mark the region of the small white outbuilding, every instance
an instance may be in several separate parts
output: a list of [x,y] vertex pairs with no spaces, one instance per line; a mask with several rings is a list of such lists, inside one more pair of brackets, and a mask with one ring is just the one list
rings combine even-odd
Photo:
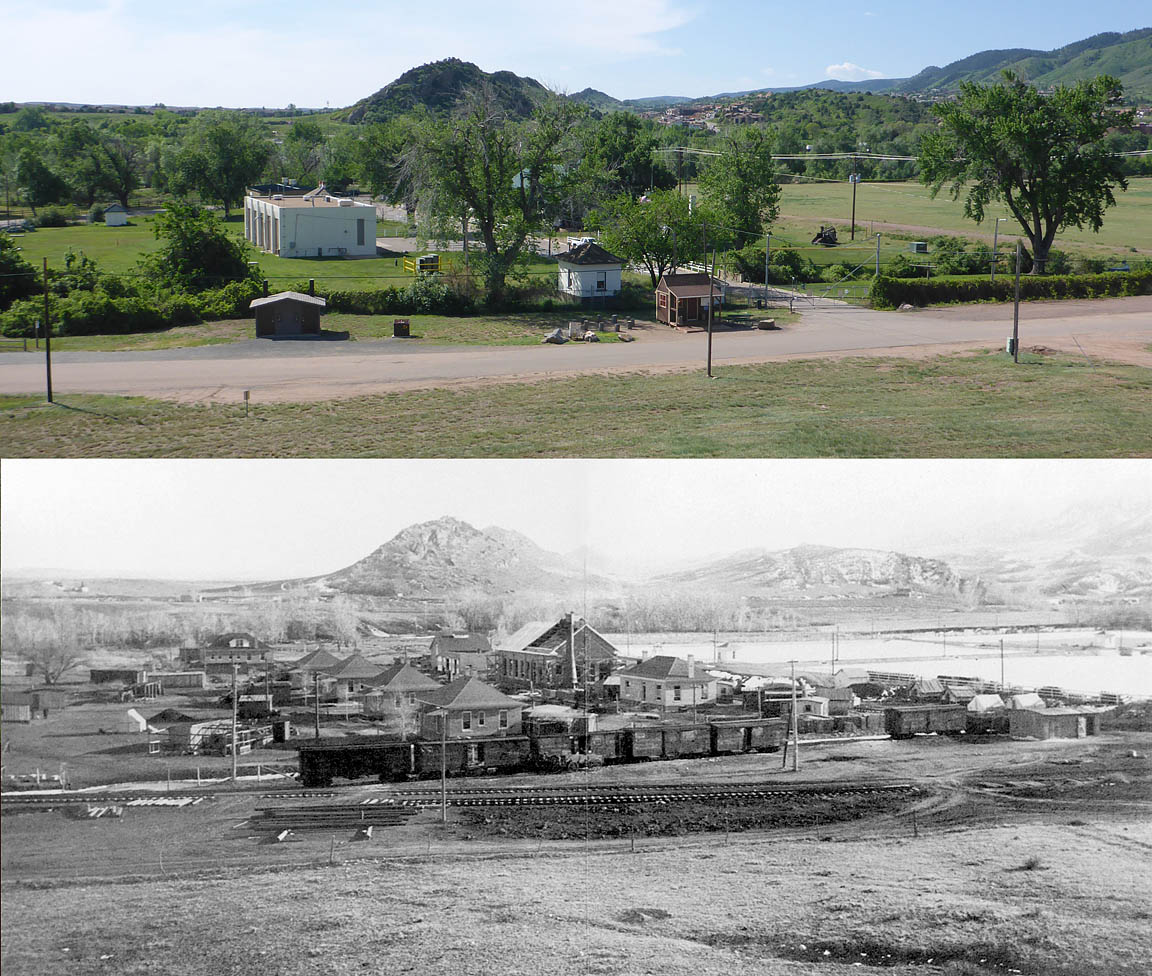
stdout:
[[105,209],[104,216],[104,221],[107,226],[122,226],[127,224],[128,220],[128,210],[119,203],[115,203]]
[[610,253],[594,241],[587,241],[557,256],[559,275],[558,287],[561,293],[582,299],[592,299],[612,297],[620,293],[624,260]]

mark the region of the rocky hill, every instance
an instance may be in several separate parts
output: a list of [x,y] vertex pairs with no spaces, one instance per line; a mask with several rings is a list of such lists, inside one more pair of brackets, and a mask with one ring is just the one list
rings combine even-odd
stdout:
[[512,117],[523,118],[530,114],[534,105],[545,96],[547,89],[534,79],[517,75],[509,71],[485,72],[473,63],[450,58],[412,68],[394,81],[337,115],[351,123],[386,121],[422,105],[435,115],[449,114],[468,90],[478,88],[484,81],[491,85],[499,102]]
[[776,552],[764,549],[749,549],[691,569],[658,577],[653,582],[668,586],[689,585],[701,587],[718,587],[762,594],[766,591],[785,593],[809,590],[837,591],[846,594],[869,590],[939,592],[959,593],[979,585],[976,581],[963,580],[945,561],[911,556],[897,552],[862,549],[847,549],[819,546],[803,546]]
[[582,567],[543,549],[522,534],[496,527],[480,530],[461,520],[448,517],[409,526],[359,561],[339,571],[304,581],[308,585],[338,592],[378,596],[443,596],[477,589],[493,595],[528,589],[535,593],[566,592],[583,581]]

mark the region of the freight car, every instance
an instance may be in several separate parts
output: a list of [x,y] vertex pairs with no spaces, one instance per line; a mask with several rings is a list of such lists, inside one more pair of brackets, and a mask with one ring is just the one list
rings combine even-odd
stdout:
[[518,736],[450,740],[443,744],[438,739],[419,739],[411,742],[389,741],[374,737],[299,743],[300,767],[302,783],[309,788],[329,788],[335,779],[375,778],[382,782],[439,777],[443,753],[444,768],[449,777],[580,768],[606,763],[633,762],[721,755],[739,752],[779,750],[785,738],[785,723],[780,719],[753,719],[672,726],[649,726],[576,735],[554,732]]
[[925,705],[902,705],[885,708],[885,731],[894,738],[907,738],[919,733],[935,733],[951,735],[959,735],[966,731],[968,710],[962,705],[927,704]]

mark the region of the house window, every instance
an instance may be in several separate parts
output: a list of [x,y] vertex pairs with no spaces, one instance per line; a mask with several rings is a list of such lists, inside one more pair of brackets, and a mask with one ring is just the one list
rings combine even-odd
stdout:
[[353,681],[349,679],[348,686],[348,690],[349,692],[353,692],[355,690],[355,686]]
[[701,695],[702,699],[707,699],[708,695],[708,685],[702,686]]
[[363,246],[365,242],[365,220],[362,218],[357,218],[357,246]]
[[394,704],[398,709],[402,704],[402,696],[398,694],[394,696]]
[[655,687],[656,698],[661,698],[663,695],[663,689],[662,685],[658,684]]
[[463,731],[464,730],[471,730],[471,721],[472,715],[471,711],[463,711],[461,721]]
[[486,711],[481,711],[477,713],[477,723],[478,727],[484,727],[486,723]]
[[647,687],[646,683],[641,683],[641,700],[646,702],[647,698]]
[[507,710],[500,710],[498,714],[498,723],[500,729],[507,729],[509,725],[509,718]]
[[597,291],[606,291],[606,272],[596,272],[596,282],[595,286]]
[[681,701],[681,686],[675,684],[673,688],[673,693],[674,701]]

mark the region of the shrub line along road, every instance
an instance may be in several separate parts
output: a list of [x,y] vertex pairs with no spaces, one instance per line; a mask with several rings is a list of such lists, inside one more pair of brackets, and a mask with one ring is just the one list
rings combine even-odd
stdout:
[[[415,389],[540,380],[596,373],[663,372],[703,368],[706,336],[650,327],[633,343],[508,346],[427,346],[403,340],[374,340],[351,342],[250,342],[167,350],[110,352],[66,352],[53,355],[53,388],[60,393],[99,393],[192,401],[234,402],[245,389],[262,401],[318,401]],[[977,305],[899,312],[883,312],[846,306],[828,306],[805,311],[799,323],[777,332],[721,332],[714,337],[715,364],[748,364],[798,358],[889,355],[923,356],[969,348],[1001,347],[1011,331],[1012,310],[1010,305]],[[1033,303],[1021,306],[1021,348],[1038,346],[1152,367],[1152,295],[1123,299]],[[0,394],[35,394],[44,391],[44,359],[36,354],[10,353],[0,356]]]

